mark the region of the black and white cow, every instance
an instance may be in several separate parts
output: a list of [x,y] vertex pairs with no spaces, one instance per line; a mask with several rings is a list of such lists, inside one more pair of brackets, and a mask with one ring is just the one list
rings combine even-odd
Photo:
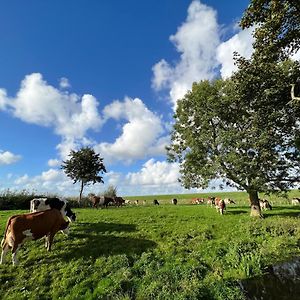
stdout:
[[49,197],[45,198],[36,198],[31,200],[30,203],[30,212],[44,211],[45,210],[54,208],[60,211],[63,217],[67,217],[70,222],[75,222],[76,218],[76,217],[75,213],[71,210],[70,206],[65,199],[61,199],[54,197],[52,198]]

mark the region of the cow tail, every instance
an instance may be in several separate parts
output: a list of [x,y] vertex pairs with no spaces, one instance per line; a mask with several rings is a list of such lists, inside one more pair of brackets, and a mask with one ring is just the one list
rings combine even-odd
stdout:
[[1,247],[3,247],[6,239],[6,235],[9,227],[11,223],[11,220],[15,217],[13,216],[9,218],[7,222],[3,238],[1,242]]

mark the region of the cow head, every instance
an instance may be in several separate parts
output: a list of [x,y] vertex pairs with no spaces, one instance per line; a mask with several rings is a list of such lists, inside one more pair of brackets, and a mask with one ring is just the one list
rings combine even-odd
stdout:
[[69,205],[70,204],[66,204],[65,211],[66,216],[70,222],[75,222],[76,220],[76,215],[71,209]]
[[38,207],[40,204],[41,203],[40,200],[36,200],[38,199],[34,200],[33,201],[33,208],[35,212],[38,208]]

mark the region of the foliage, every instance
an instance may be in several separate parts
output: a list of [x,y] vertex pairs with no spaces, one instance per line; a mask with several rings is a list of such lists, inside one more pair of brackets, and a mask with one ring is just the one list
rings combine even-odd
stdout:
[[91,182],[94,184],[98,182],[103,182],[103,177],[99,173],[103,174],[106,170],[103,162],[103,158],[100,157],[100,154],[96,154],[92,148],[88,147],[84,147],[77,151],[71,150],[70,155],[69,153],[70,158],[69,160],[63,161],[62,168],[68,177],[69,177],[74,181],[72,183],[81,182],[80,199],[81,201],[82,193],[83,189],[85,185],[89,184]]
[[300,111],[300,106],[291,103],[290,85],[296,82],[300,75],[300,67],[299,62],[294,62],[286,59],[288,55],[299,49],[299,3],[295,1],[259,0],[252,0],[240,24],[245,28],[255,25],[255,34],[254,53],[250,59],[246,59],[236,54],[236,63],[239,69],[232,77],[226,80],[217,80],[212,82],[204,81],[194,84],[192,90],[185,95],[183,99],[179,100],[176,112],[171,144],[167,151],[171,161],[179,161],[181,165],[181,182],[186,187],[206,187],[212,178],[225,178],[224,183],[247,191],[252,205],[252,211],[256,210],[260,216],[258,201],[258,192],[270,192],[285,191],[294,187],[295,183],[299,182],[300,166],[300,154],[298,144],[300,133],[299,121]]
[[113,198],[117,196],[117,187],[116,187],[112,185],[111,185],[109,186],[108,186],[106,190],[103,192],[103,196],[109,197]]
[[[46,252],[42,240],[26,242],[19,252],[20,266],[14,267],[8,263],[0,267],[0,294],[3,299],[148,299],[244,299],[237,281],[254,276],[260,276],[265,272],[266,267],[279,261],[284,261],[300,254],[299,241],[300,237],[299,220],[300,207],[276,207],[267,213],[267,218],[263,220],[248,218],[247,207],[228,207],[226,215],[220,216],[215,209],[205,205],[201,206],[183,205],[174,206],[170,205],[111,208],[105,210],[77,209],[78,221],[71,224],[71,232],[68,238],[61,234],[56,234],[52,252]],[[4,231],[5,224],[8,217],[21,211],[1,212],[0,213],[0,233]]]
[[242,28],[248,28],[254,26],[255,30],[254,38],[255,37],[254,49],[259,51],[255,51],[255,56],[264,56],[266,60],[271,61],[269,60],[275,61],[279,59],[285,59],[300,49],[300,2],[297,0],[252,0],[249,6],[245,12],[240,23]]
[[30,205],[30,201],[34,198],[44,197],[42,196],[44,195],[39,195],[35,193],[32,191],[23,190],[19,191],[13,191],[9,189],[6,190],[0,193],[0,210],[22,209],[29,209]]

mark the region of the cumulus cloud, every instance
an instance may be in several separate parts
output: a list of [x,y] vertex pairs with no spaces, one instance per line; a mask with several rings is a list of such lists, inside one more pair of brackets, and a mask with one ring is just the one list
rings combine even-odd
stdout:
[[114,143],[101,143],[95,146],[96,151],[101,153],[105,157],[106,161],[123,161],[129,163],[136,159],[140,159],[153,154],[165,154],[164,147],[166,144],[167,139],[162,137],[164,129],[161,119],[147,108],[143,102],[139,98],[132,99],[127,97],[123,102],[117,100],[103,109],[104,119],[112,118],[116,120],[124,120],[129,121],[123,125],[121,135],[116,139]]
[[237,70],[237,68],[234,64],[233,55],[234,52],[238,52],[242,56],[246,58],[250,58],[252,53],[253,53],[253,49],[252,45],[254,41],[253,35],[253,28],[249,28],[244,30],[241,30],[230,39],[220,44],[217,49],[217,59],[221,65],[221,70],[220,70],[222,78],[227,78],[231,76],[233,72]]
[[56,167],[61,165],[61,161],[60,161],[57,159],[49,159],[48,162],[48,166],[51,167]]
[[183,97],[187,90],[191,88],[193,82],[205,79],[212,79],[215,75],[215,69],[218,65],[216,58],[216,49],[219,44],[219,27],[217,21],[217,14],[215,10],[197,0],[193,0],[188,9],[188,15],[186,20],[178,29],[175,35],[170,36],[171,42],[175,45],[176,49],[180,54],[180,60],[176,65],[172,66],[163,59],[153,67],[154,76],[152,82],[152,86],[157,90],[164,88],[170,88],[170,97],[175,107],[177,100]]
[[8,151],[0,151],[0,165],[7,165],[15,163],[21,159],[21,157],[20,155],[16,155]]
[[64,156],[66,151],[67,146],[82,142],[86,134],[89,129],[97,130],[102,126],[102,121],[98,109],[98,102],[94,96],[87,94],[80,97],[76,94],[70,94],[59,90],[45,82],[40,73],[33,73],[25,77],[21,84],[20,89],[15,97],[9,98],[4,89],[0,90],[0,109],[9,109],[14,116],[28,123],[36,124],[42,126],[53,127],[56,134],[62,136],[62,144],[59,148],[65,149]]
[[131,185],[163,185],[174,184],[178,183],[178,179],[180,175],[179,172],[179,165],[176,163],[169,163],[165,161],[156,161],[152,158],[145,163],[140,171],[135,173],[130,173],[126,176],[128,180]]

